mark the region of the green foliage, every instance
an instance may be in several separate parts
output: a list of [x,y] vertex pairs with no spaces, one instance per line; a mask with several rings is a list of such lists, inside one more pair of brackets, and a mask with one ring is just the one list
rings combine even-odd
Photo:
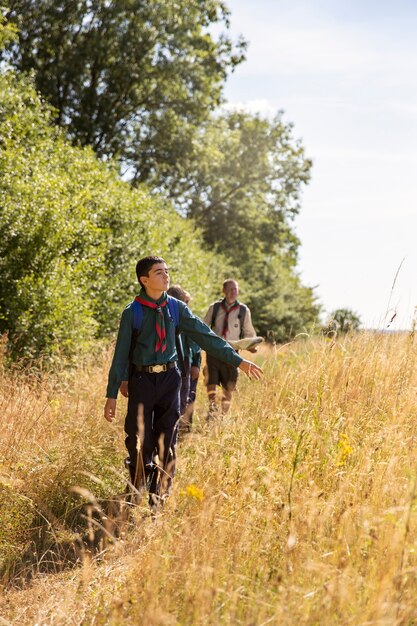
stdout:
[[265,263],[254,264],[249,270],[251,274],[246,278],[251,281],[252,289],[250,296],[246,299],[252,311],[258,333],[273,341],[282,342],[287,340],[302,332],[310,334],[316,330],[317,319],[321,308],[316,299],[313,288],[303,286],[299,277],[293,270],[285,265],[280,258],[276,257]]
[[8,73],[0,76],[0,263],[0,333],[9,333],[13,354],[33,358],[41,355],[74,354],[81,348],[87,348],[96,334],[106,335],[116,328],[121,311],[136,292],[135,264],[138,257],[154,252],[164,255],[173,267],[173,277],[177,282],[182,281],[195,296],[195,306],[204,307],[210,298],[210,270],[224,267],[223,261],[201,250],[201,237],[192,224],[179,216],[168,204],[152,199],[144,189],[135,189],[120,180],[115,170],[98,161],[92,150],[71,147],[59,131],[51,125],[52,111],[39,100],[30,80]]
[[[98,155],[117,158],[130,163],[135,179],[140,182],[149,181],[152,185],[163,180],[165,166],[172,170],[188,150],[197,127],[220,102],[223,85],[227,75],[243,58],[244,43],[240,40],[235,46],[227,35],[229,13],[224,2],[217,0],[87,0],[63,3],[59,0],[14,0],[8,2],[7,18],[19,28],[19,40],[5,55],[19,71],[36,71],[36,88],[57,109],[57,123],[67,128],[71,137],[83,145],[91,145]],[[225,32],[216,39],[213,34],[213,24]]]
[[10,333],[16,350],[30,357],[59,348],[66,352],[78,341],[82,344],[91,334],[92,317],[82,297],[87,278],[83,272],[82,259],[88,256],[87,248],[93,246],[90,224],[78,225],[83,237],[77,237],[75,223],[81,215],[68,187],[72,172],[66,169],[69,160],[64,141],[48,125],[50,111],[43,112],[41,104],[29,81],[18,80],[11,74],[0,77],[1,110],[0,127],[0,201],[2,208],[0,220],[1,256],[0,265],[1,280],[0,293],[0,331]]
[[[34,70],[35,87],[55,106],[55,111],[41,106],[34,93],[29,99],[34,119],[42,109],[44,145],[31,150],[32,166],[20,161],[12,167],[20,180],[9,187],[23,198],[22,222],[31,214],[31,194],[42,207],[31,224],[36,232],[21,239],[32,246],[26,262],[33,264],[33,252],[42,240],[31,279],[25,269],[20,277],[13,269],[13,297],[27,304],[12,329],[12,335],[35,355],[59,345],[70,352],[78,341],[87,344],[97,322],[99,335],[111,331],[132,287],[132,257],[158,251],[173,268],[173,278],[192,292],[195,312],[204,313],[214,283],[220,285],[226,274],[233,274],[242,282],[244,299],[251,303],[258,332],[274,331],[276,339],[285,339],[311,325],[319,310],[312,289],[303,286],[295,270],[299,243],[291,222],[299,211],[301,187],[309,181],[311,164],[300,141],[293,138],[292,125],[284,122],[280,113],[272,120],[240,112],[211,115],[220,102],[224,78],[243,58],[244,42],[233,45],[227,35],[214,39],[212,24],[229,26],[227,7],[219,0],[167,0],[155,2],[88,0],[63,4],[57,0],[17,0],[9,3],[8,19],[20,29],[18,42],[10,45],[3,56],[21,70]],[[102,158],[114,157],[127,168],[126,175],[137,185],[137,191],[128,190],[108,169],[99,167],[88,150],[71,151],[58,132],[53,136],[48,119],[63,125],[74,141],[91,147]],[[30,329],[34,321],[29,302],[35,310],[46,309],[49,321],[60,311],[57,318],[29,341]],[[17,124],[24,155],[25,145],[40,129],[28,119]],[[63,310],[61,285],[70,285],[75,295],[72,312]],[[154,200],[140,186],[145,180],[153,190]],[[48,171],[49,182],[43,187],[37,177]],[[226,271],[224,260],[213,254],[221,254],[236,271]],[[162,198],[174,202],[181,219]],[[196,234],[193,222],[203,231],[204,241]],[[20,248],[19,266],[27,265]],[[202,243],[211,251],[209,255],[199,249]],[[99,306],[105,297],[106,307]]]
[[238,265],[245,261],[248,253],[261,258],[279,252],[281,256],[286,255],[291,263],[295,260],[298,241],[291,230],[290,221],[299,211],[300,187],[309,181],[311,161],[307,159],[301,143],[292,137],[292,124],[285,124],[280,113],[272,120],[241,112],[233,112],[213,118],[202,127],[189,162],[179,182],[172,179],[170,188],[183,212],[196,219],[203,230],[205,239],[210,246],[215,245],[221,251],[232,255]]
[[292,229],[292,220],[298,214],[301,188],[309,180],[311,161],[306,158],[303,146],[292,136],[292,125],[284,122],[280,113],[272,120],[241,112],[220,115],[203,126],[193,152],[179,182],[172,179],[170,189],[183,213],[194,219],[202,229],[206,244],[223,254],[238,267],[246,288],[242,298],[250,304],[257,329],[263,335],[272,330],[277,341],[285,340],[296,333],[312,329],[319,310],[312,288],[303,286],[295,270],[299,242]]
[[346,308],[342,308],[336,310],[331,314],[330,319],[327,325],[327,333],[330,329],[344,334],[345,333],[358,330],[360,328],[361,322],[360,317],[354,312],[350,309]]
[[4,13],[0,5],[0,52],[3,51],[6,46],[17,40],[17,29],[15,25],[10,23],[7,23],[2,13]]

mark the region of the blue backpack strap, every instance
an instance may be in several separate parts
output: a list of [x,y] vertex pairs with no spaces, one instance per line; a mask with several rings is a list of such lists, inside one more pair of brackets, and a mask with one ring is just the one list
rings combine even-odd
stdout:
[[[132,303],[133,316],[132,327],[134,330],[139,331],[142,325],[143,317],[143,312],[142,305],[136,299]],[[168,305],[169,313],[173,321],[176,328],[179,326],[179,309],[178,300],[168,295]]]
[[139,331],[141,327],[143,318],[143,313],[142,306],[139,301],[134,300],[132,304],[133,313],[133,317],[132,328],[137,331]]
[[179,307],[178,300],[168,295],[168,306],[169,312],[171,317],[174,322],[175,328],[178,328],[179,324]]

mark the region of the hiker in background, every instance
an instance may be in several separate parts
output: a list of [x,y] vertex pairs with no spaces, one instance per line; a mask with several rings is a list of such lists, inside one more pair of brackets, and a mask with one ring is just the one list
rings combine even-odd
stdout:
[[257,379],[263,374],[261,368],[240,356],[221,338],[216,336],[199,318],[195,317],[184,303],[168,296],[166,292],[169,287],[169,272],[164,259],[157,256],[149,256],[137,261],[136,272],[141,288],[139,295],[123,311],[113,358],[109,373],[104,414],[105,420],[112,422],[115,417],[119,386],[128,373],[128,409],[125,421],[126,443],[131,482],[135,490],[145,485],[150,493],[150,505],[154,509],[169,493],[175,470],[181,376],[177,363],[178,356],[175,345],[175,330],[185,333],[211,355],[241,369],[250,377]]
[[[222,291],[224,295],[223,299],[211,304],[203,321],[218,335],[227,341],[231,340],[235,341],[247,337],[254,337],[256,334],[252,324],[250,310],[246,305],[238,301],[239,289],[237,281],[233,279],[224,280]],[[221,404],[221,410],[224,414],[230,409],[232,394],[236,387],[238,376],[238,369],[234,364],[221,361],[213,355],[207,354],[205,378],[209,402],[209,419],[218,413],[218,408],[216,400],[216,394],[217,386],[221,386],[222,391]],[[250,352],[256,352],[256,348],[252,348]]]
[[[190,380],[188,400],[185,414],[184,415],[184,428],[185,432],[189,432],[192,426],[193,416],[197,390],[197,386],[201,367],[201,348],[193,341],[189,337],[185,336],[190,352],[191,363],[190,374]],[[190,293],[186,292],[186,298],[185,302],[188,306],[191,299]]]
[[[193,408],[195,399],[196,385],[199,377],[201,358],[201,348],[186,335],[180,332],[176,339],[177,354],[183,358],[179,358],[181,368],[182,378],[180,394],[180,416],[179,429],[180,433],[190,431],[192,422]],[[168,289],[167,294],[183,302],[188,306],[191,299],[190,294],[183,289],[180,285],[173,285]],[[190,399],[191,389],[193,383],[193,400]]]

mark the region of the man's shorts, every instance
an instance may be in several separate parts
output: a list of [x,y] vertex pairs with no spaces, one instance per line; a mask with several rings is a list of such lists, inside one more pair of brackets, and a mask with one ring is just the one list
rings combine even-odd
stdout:
[[208,373],[206,385],[219,385],[228,390],[233,391],[236,387],[238,376],[238,369],[234,366],[223,362],[207,354],[207,358],[206,360]]

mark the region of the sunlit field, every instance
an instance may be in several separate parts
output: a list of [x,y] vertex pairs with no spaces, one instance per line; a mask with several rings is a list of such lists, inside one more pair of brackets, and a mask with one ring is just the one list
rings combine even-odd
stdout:
[[158,626],[191,625],[376,625],[417,624],[417,344],[414,332],[398,334],[361,333],[336,339],[302,337],[287,346],[260,350],[256,358],[266,372],[261,382],[241,378],[230,414],[206,425],[204,387],[200,384],[193,431],[179,443],[177,473],[170,499],[153,518],[144,499],[134,508],[122,503],[125,485],[123,429],[124,399],[119,402],[117,423],[110,425],[102,417],[106,377],[111,353],[106,350],[81,364],[76,370],[40,376],[26,371],[3,371],[1,381],[0,552],[4,590],[0,612],[2,624],[115,624]]

